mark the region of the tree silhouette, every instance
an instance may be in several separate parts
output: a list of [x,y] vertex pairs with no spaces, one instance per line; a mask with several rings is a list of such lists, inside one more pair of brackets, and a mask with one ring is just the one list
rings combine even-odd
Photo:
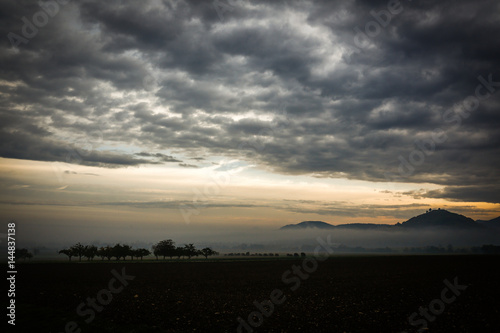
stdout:
[[126,257],[130,255],[131,255],[131,248],[130,246],[125,244],[123,245],[122,245],[118,243],[112,248],[112,256],[116,258],[116,260],[120,260],[120,258],[123,258],[123,260],[126,260]]
[[150,255],[152,253],[149,250],[142,248],[134,250],[133,251],[135,257],[140,258],[142,261],[143,259],[143,257],[146,256]]
[[163,260],[167,255],[171,258],[176,254],[175,241],[174,243],[171,239],[167,239],[159,242],[152,247],[154,255],[155,255],[158,260],[158,256],[163,256]]
[[193,244],[192,243],[190,244],[185,244],[184,249],[184,254],[189,258],[187,259],[191,259],[192,256],[197,256],[198,254],[198,252]]
[[64,254],[68,256],[70,262],[71,260],[71,258],[76,255],[75,254],[71,248],[69,249],[63,249],[58,252],[60,254]]
[[73,255],[79,257],[79,261],[81,261],[81,258],[84,256],[85,252],[85,246],[78,242],[78,243],[74,245],[69,249],[75,254]]
[[107,247],[101,247],[97,252],[97,254],[103,261],[105,257],[106,258],[110,261],[113,256],[113,248],[109,246],[105,246]]
[[88,245],[84,247],[84,255],[87,259],[88,260],[93,260],[93,258],[97,255],[98,251],[97,247],[94,245]]
[[185,248],[183,247],[177,247],[174,252],[178,259],[180,259],[181,256],[184,257],[186,253],[185,252]]
[[122,256],[124,260],[126,260],[126,256],[131,256],[132,258],[133,251],[130,245],[128,245],[124,244],[122,247]]
[[209,247],[206,247],[199,251],[200,254],[204,256],[205,256],[206,259],[208,259],[208,256],[217,255],[219,253],[213,250]]
[[23,259],[23,260],[27,259],[31,259],[33,256],[34,255],[27,250],[29,249],[23,248],[19,249],[16,249],[15,255],[17,259]]

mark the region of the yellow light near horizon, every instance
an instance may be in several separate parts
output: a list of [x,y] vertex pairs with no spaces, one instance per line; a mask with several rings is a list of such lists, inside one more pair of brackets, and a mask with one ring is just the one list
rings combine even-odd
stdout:
[[[120,202],[115,206],[107,206],[109,210],[136,211],[132,203],[145,204],[141,211],[153,220],[161,218],[162,212],[166,212],[176,221],[182,218],[176,202],[185,202],[201,212],[194,217],[193,223],[211,223],[226,225],[252,219],[263,225],[279,226],[283,222],[297,223],[303,220],[320,220],[333,223],[394,223],[403,221],[430,208],[440,208],[462,213],[475,219],[489,219],[500,215],[500,205],[488,203],[453,202],[437,198],[414,198],[401,192],[422,189],[431,190],[441,188],[434,184],[395,184],[396,191],[386,191],[388,184],[346,179],[315,178],[307,175],[293,176],[275,174],[233,161],[226,166],[233,167],[232,172],[217,171],[221,165],[195,169],[180,168],[175,164],[144,166],[114,169],[74,165],[58,162],[43,162],[0,158],[0,170],[4,184],[9,184],[0,195],[1,201],[29,202],[31,206],[20,205],[10,208],[11,213],[21,209],[36,211],[46,204],[56,205],[47,209],[57,212],[57,205],[84,206],[91,210],[102,210],[102,204]],[[160,203],[175,203],[166,208],[147,206],[147,202]],[[336,213],[336,207],[352,214]]]

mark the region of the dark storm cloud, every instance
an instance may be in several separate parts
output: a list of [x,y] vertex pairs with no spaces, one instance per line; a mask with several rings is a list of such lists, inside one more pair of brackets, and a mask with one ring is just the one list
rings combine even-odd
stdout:
[[[331,220],[328,216],[341,216],[355,218],[367,218],[394,217],[403,221],[421,214],[430,208],[435,209],[440,208],[467,215],[471,214],[475,215],[490,216],[499,212],[494,209],[484,209],[474,206],[452,205],[444,205],[439,207],[435,207],[424,203],[400,204],[388,205],[364,204],[354,204],[343,201],[336,202],[332,202],[305,200],[284,200],[284,204],[278,208],[284,210],[304,214],[315,214],[324,215],[327,220],[336,225],[335,219]],[[468,197],[464,197],[460,199],[455,199],[451,197],[440,196],[449,199],[453,201],[477,201],[468,199],[476,197],[473,193]],[[423,191],[417,198],[434,197]],[[405,193],[405,195],[410,195],[410,193]]]
[[326,202],[318,201],[296,200],[285,200],[285,205],[279,208],[288,211],[304,214],[317,214],[327,216],[341,216],[354,218],[365,217],[377,218],[378,217],[393,217],[402,219],[411,217],[413,215],[417,215],[427,210],[428,204],[411,204],[389,205],[380,205],[368,204],[356,205],[343,202]]
[[[185,200],[176,200],[172,201],[161,201],[133,202],[127,202],[129,201],[121,202],[106,202],[99,204],[105,206],[126,206],[138,208],[150,208],[173,209],[178,210],[179,207],[186,206],[190,207],[193,205],[193,201]],[[203,209],[208,208],[241,208],[264,207],[269,207],[266,205],[253,204],[241,203],[231,203],[211,202],[207,202],[203,204]]]
[[198,168],[198,166],[190,164],[184,163],[179,163],[179,166],[186,168]]
[[81,175],[98,176],[99,176],[98,174],[90,173],[80,173],[73,171],[69,170],[65,170],[64,173],[66,174]]
[[446,187],[441,190],[435,190],[426,192],[421,194],[422,197],[431,198],[443,198],[454,201],[485,202],[498,203],[500,200],[500,193],[497,185],[485,185],[477,186],[471,185],[473,186],[460,186]]
[[141,152],[136,154],[137,156],[148,157],[154,157],[164,162],[183,162],[180,160],[176,159],[172,156],[159,153],[153,153],[155,154],[145,152]]
[[[9,0],[0,4],[1,25],[0,60],[0,94],[2,123],[0,156],[49,161],[66,161],[67,146],[89,152],[78,162],[98,166],[123,166],[153,163],[182,162],[169,154],[171,149],[193,156],[216,154],[245,159],[275,172],[379,181],[434,183],[446,186],[442,190],[419,194],[425,197],[438,197],[453,200],[499,202],[500,122],[499,3],[492,1],[402,1],[385,26],[367,33],[365,28],[377,22],[371,13],[388,13],[388,1],[231,1],[233,8],[220,18],[210,1],[70,2],[38,29],[37,34],[14,48],[7,37],[10,32],[23,36],[23,16],[31,22],[40,8],[35,2]],[[98,151],[99,143],[138,147],[143,151],[156,151],[150,155]],[[100,141],[90,148],[78,138],[91,137],[98,130]]]
[[11,133],[0,133],[0,145],[2,153],[2,157],[21,159],[28,159],[44,161],[59,161],[90,166],[113,168],[127,166],[131,166],[148,163],[155,163],[145,159],[138,159],[126,154],[122,154],[106,151],[87,150],[70,145],[44,138],[41,138],[28,132],[15,131]]

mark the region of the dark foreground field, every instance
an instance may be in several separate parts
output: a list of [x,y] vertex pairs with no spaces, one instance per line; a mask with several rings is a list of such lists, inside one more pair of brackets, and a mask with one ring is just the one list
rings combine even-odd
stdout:
[[[430,332],[500,332],[500,313],[498,304],[500,297],[500,272],[498,256],[356,256],[352,257],[332,257],[320,263],[314,272],[313,262],[306,262],[311,273],[286,273],[287,282],[283,282],[282,275],[296,265],[302,266],[302,259],[282,260],[190,262],[138,263],[128,262],[106,263],[35,263],[19,264],[16,298],[17,305],[16,332],[64,332],[68,322],[75,321],[68,325],[68,332],[144,332],[235,332],[239,324],[236,318],[241,317],[248,323],[249,314],[259,310],[252,302],[269,300],[271,292],[276,289],[281,290],[286,298],[282,304],[276,304],[270,316],[250,317],[257,332],[414,332],[427,320]],[[120,291],[121,282],[113,279],[116,294],[106,292],[114,270],[121,274],[124,267],[126,275],[135,277]],[[98,313],[85,303],[80,310],[88,312],[80,317],[75,310],[83,302],[98,295],[105,304]],[[433,322],[420,315],[413,317],[419,326],[410,326],[408,318],[421,307],[428,308],[431,301],[436,315],[429,311],[427,315]],[[456,277],[459,285],[467,285],[468,289],[442,292],[446,285],[443,281],[447,279],[452,285]],[[278,292],[273,299],[283,301]],[[299,280],[301,285],[293,292],[290,287],[297,287]],[[441,301],[443,296],[449,304]],[[112,294],[112,301],[106,298]],[[250,331],[243,327],[242,332]]]

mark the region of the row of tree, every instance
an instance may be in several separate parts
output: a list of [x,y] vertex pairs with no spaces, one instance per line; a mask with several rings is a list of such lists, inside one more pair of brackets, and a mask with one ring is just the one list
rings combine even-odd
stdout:
[[15,251],[15,255],[16,259],[23,259],[23,260],[27,259],[31,259],[33,256],[34,255],[25,248],[20,248],[22,249],[16,249]]
[[59,254],[66,254],[71,262],[72,257],[78,257],[81,262],[83,256],[88,260],[92,260],[96,257],[100,257],[102,260],[106,259],[110,260],[114,258],[119,261],[122,257],[125,261],[127,256],[131,256],[131,259],[137,258],[144,259],[142,258],[151,254],[149,250],[142,248],[136,249],[132,249],[132,247],[126,244],[122,245],[118,243],[112,247],[110,246],[101,247],[99,248],[94,245],[85,245],[78,243],[69,248],[65,249],[59,251]]
[[188,257],[189,260],[194,256],[203,255],[206,259],[209,256],[216,255],[219,253],[208,247],[204,248],[201,250],[197,250],[193,244],[186,244],[182,247],[175,246],[175,242],[170,239],[159,242],[152,247],[153,253],[157,259],[161,256],[164,260],[167,256],[171,259],[174,257],[180,258],[181,257]]
[[[117,243],[113,246],[98,247],[94,245],[85,245],[78,243],[68,248],[60,250],[59,254],[67,255],[70,261],[73,257],[78,258],[80,262],[84,256],[88,260],[92,260],[96,257],[100,257],[102,260],[106,259],[110,260],[114,257],[116,260],[125,259],[130,256],[132,260],[149,256],[152,252],[144,248],[132,249],[131,245]],[[176,247],[174,242],[170,239],[164,240],[152,246],[153,253],[157,259],[160,257],[166,258],[167,257],[171,258],[175,257],[180,258],[188,257],[190,259],[194,256],[202,255],[208,258],[208,256],[217,255],[217,252],[208,247],[198,251],[193,244],[186,244],[182,247]]]

